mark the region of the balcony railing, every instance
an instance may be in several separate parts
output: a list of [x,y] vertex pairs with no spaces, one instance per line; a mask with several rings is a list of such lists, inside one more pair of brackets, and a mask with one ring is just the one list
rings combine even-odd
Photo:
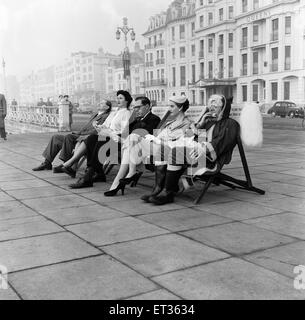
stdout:
[[224,47],[223,46],[219,46],[218,49],[218,54],[223,54],[224,52]]
[[145,45],[145,49],[153,49],[158,47],[163,46],[165,45],[165,41],[163,40],[159,40],[156,42]]
[[285,70],[291,70],[291,62],[285,62],[284,66]]
[[270,34],[270,41],[278,41],[279,39],[279,33],[278,32],[274,32]]
[[156,60],[156,65],[161,65],[165,64],[165,59],[163,58],[159,59]]
[[168,82],[167,79],[155,79],[151,80],[145,81],[145,87],[161,86],[166,86]]
[[204,52],[202,49],[199,53],[199,58],[202,59],[204,58]]
[[243,76],[247,76],[248,74],[248,69],[246,68],[244,68],[240,70],[240,75]]
[[270,72],[277,72],[278,70],[278,63],[271,63],[270,66]]
[[145,67],[153,67],[154,66],[154,62],[152,61],[148,61],[145,63]]
[[221,71],[219,73],[218,71],[217,77],[218,75],[218,79],[223,79],[224,77],[224,73],[225,72]]
[[247,39],[245,39],[241,41],[240,44],[241,48],[247,48],[248,47],[248,43]]

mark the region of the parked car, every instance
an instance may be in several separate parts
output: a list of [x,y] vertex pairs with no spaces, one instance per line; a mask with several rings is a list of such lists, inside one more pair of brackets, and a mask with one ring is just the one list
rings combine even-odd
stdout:
[[298,107],[295,103],[287,101],[278,101],[268,110],[268,114],[272,115],[274,117],[279,116],[283,118],[289,116],[287,117],[294,118],[303,118],[304,116],[304,109],[300,107]]

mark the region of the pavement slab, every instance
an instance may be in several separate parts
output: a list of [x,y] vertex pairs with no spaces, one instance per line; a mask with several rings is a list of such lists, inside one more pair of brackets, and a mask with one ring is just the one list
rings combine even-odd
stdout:
[[269,230],[285,235],[305,240],[305,216],[303,215],[292,213],[283,213],[275,216],[265,217],[244,221],[244,223],[253,225],[264,229]]
[[66,195],[64,196],[50,197],[35,199],[26,200],[22,200],[23,203],[28,206],[41,213],[48,211],[51,209],[53,210],[57,209],[61,209],[77,207],[83,207],[93,205],[96,203],[84,198],[77,195]]
[[14,201],[15,199],[11,197],[7,194],[5,192],[1,192],[0,190],[0,202]]
[[0,221],[10,219],[20,218],[25,217],[34,216],[38,215],[34,211],[28,208],[19,202],[17,201],[11,201],[7,202],[0,202]]
[[45,211],[43,215],[63,226],[99,221],[100,220],[109,220],[119,218],[126,216],[126,215],[115,210],[104,206],[98,205],[91,206],[82,207],[74,208],[68,208],[59,210],[55,210]]
[[0,301],[5,301],[20,300],[20,299],[16,293],[9,287],[10,288],[3,290],[5,289],[0,289]]
[[64,232],[59,234],[48,235],[17,240],[4,242],[0,243],[0,264],[5,265],[10,273],[13,272],[56,263],[88,257],[101,254],[101,252],[73,235]]
[[16,181],[4,182],[0,182],[0,189],[4,190],[5,191],[17,190],[21,189],[34,188],[46,187],[50,186],[50,184],[42,180],[38,179],[34,179],[32,180]]
[[186,209],[175,210],[171,211],[140,216],[139,219],[156,225],[167,229],[173,232],[181,231],[216,225],[232,222],[233,220],[222,217],[210,214],[206,212],[190,208]]
[[202,266],[192,268],[153,278],[154,282],[155,281],[175,294],[176,293],[184,299],[191,300],[287,300],[305,300],[305,291],[299,291],[294,289],[292,280],[279,274],[236,258],[232,258]]
[[158,290],[150,292],[140,295],[135,296],[131,298],[125,299],[128,300],[144,300],[142,301],[157,300],[165,301],[174,300],[181,300],[181,298],[180,298],[166,290],[162,289],[160,290]]
[[15,190],[7,191],[8,194],[13,197],[19,200],[33,199],[50,197],[57,196],[69,195],[70,193],[67,191],[57,187],[48,185],[50,186],[48,186],[43,187],[43,186],[35,188],[30,188],[19,190]]
[[10,278],[11,283],[25,300],[120,300],[132,295],[142,294],[141,293],[158,289],[157,285],[134,271],[107,256],[101,256],[45,267],[13,274]]
[[163,234],[168,233],[168,231],[147,223],[131,217],[124,217],[124,218],[101,221],[90,223],[82,224],[78,225],[68,226],[67,229],[77,235],[81,238],[97,246],[103,246],[138,239],[155,236]]
[[239,255],[285,244],[295,241],[295,240],[287,236],[283,236],[276,233],[245,224],[238,222],[234,223],[200,229],[184,232],[182,234],[206,245],[234,254]]
[[32,217],[26,217],[18,218],[14,219],[2,220],[0,226],[0,241],[4,241],[24,238],[46,234],[54,233],[63,231],[63,229],[54,223],[49,221],[43,217],[39,216],[34,216]]
[[163,236],[135,241],[111,246],[103,247],[103,251],[119,260],[148,277],[163,274],[201,264],[222,259],[229,257],[229,255],[196,242],[178,235],[163,235]]
[[286,276],[292,279],[295,279],[294,268],[301,265],[305,266],[305,241],[300,241],[295,243],[294,243],[275,248],[270,249],[262,251],[257,253],[244,256],[244,259],[261,266],[265,268],[276,272]]

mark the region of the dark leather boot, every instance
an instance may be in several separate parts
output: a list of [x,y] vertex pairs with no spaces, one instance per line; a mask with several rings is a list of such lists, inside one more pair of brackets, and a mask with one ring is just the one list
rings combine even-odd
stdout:
[[167,165],[163,165],[161,166],[156,166],[155,169],[155,184],[152,193],[142,196],[141,199],[142,200],[148,203],[151,196],[156,196],[161,193],[164,188],[166,177],[166,175]]
[[45,160],[41,165],[37,167],[32,169],[32,170],[36,172],[37,171],[52,170],[52,163],[51,163],[47,160]]
[[84,176],[77,181],[77,183],[69,185],[70,188],[73,189],[77,189],[88,188],[93,187],[93,178],[94,172],[95,172],[93,168],[89,167],[86,171]]
[[184,169],[177,171],[167,171],[165,185],[166,191],[159,195],[150,197],[149,201],[154,204],[157,205],[163,205],[174,202],[175,195],[178,193],[179,189],[179,180],[182,175],[184,171]]

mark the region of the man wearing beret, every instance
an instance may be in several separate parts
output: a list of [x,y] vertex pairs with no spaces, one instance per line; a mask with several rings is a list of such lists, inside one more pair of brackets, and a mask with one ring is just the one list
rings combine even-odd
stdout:
[[7,140],[6,136],[5,125],[5,120],[7,113],[7,105],[5,97],[3,94],[0,94],[0,136],[5,140]]

